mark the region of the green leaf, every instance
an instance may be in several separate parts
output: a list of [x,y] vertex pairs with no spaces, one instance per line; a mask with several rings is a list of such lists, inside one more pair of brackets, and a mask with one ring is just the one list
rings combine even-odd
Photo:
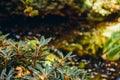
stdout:
[[48,74],[50,74],[55,68],[55,66],[51,66],[51,68],[49,70]]
[[22,78],[30,80],[34,80],[34,78],[30,76],[26,75]]
[[39,68],[40,72],[44,73],[42,66],[40,64],[36,64],[38,70]]
[[120,50],[119,52],[112,54],[107,55],[108,59],[111,60],[119,60],[120,58]]
[[82,76],[81,80],[85,80],[86,74],[86,72],[84,72],[84,74]]
[[2,70],[0,77],[1,80],[11,80],[12,77],[14,73],[14,69],[10,69],[10,70],[7,75],[6,68]]
[[46,68],[45,72],[48,76],[49,68],[47,63],[46,65],[46,66],[45,70]]
[[8,41],[12,46],[16,47],[15,44],[15,42],[11,39],[8,40]]
[[9,71],[8,75],[10,75],[14,73],[14,69],[13,68]]
[[39,73],[38,70],[35,69],[30,66],[27,67],[36,75],[40,74]]
[[70,57],[72,53],[73,52],[70,52],[64,57],[65,59]]
[[6,37],[10,34],[5,34],[7,35],[0,35],[0,40],[2,40],[6,39]]
[[107,43],[105,43],[103,52],[106,54],[106,58],[109,60],[118,60],[120,57],[120,32],[115,32],[111,34],[113,35],[109,38],[111,39],[108,39],[108,41],[105,42]]
[[6,79],[6,80],[10,80],[13,75],[13,74],[9,75],[8,75]]
[[57,52],[60,57],[63,58],[64,57],[62,52],[58,50]]
[[19,48],[22,47],[23,43],[24,42],[20,40],[18,43],[18,46]]
[[45,39],[43,35],[40,40],[40,47],[44,46],[44,45],[48,44],[48,41],[49,43],[52,38]]
[[45,39],[43,35],[40,40],[40,47],[42,47],[44,45],[45,41]]
[[107,52],[106,53],[107,55],[112,54],[113,54],[119,50],[116,49],[120,49],[120,45],[117,46],[112,48]]
[[64,80],[64,74],[62,70],[63,69],[58,68],[56,69],[60,72],[61,76],[61,79]]
[[3,79],[4,76],[6,76],[6,68],[2,70],[0,77],[0,79]]
[[51,40],[53,38],[47,38],[44,43],[44,45],[48,44]]

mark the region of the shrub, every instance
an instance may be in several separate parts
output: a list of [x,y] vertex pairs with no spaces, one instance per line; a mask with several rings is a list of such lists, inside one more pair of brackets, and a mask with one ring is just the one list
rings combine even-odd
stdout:
[[[58,79],[67,80],[84,80],[85,76],[86,78],[86,73],[84,70],[80,69],[79,70],[77,66],[74,66],[74,63],[72,58],[76,56],[74,54],[73,56],[71,52],[64,56],[62,52],[56,49],[52,48],[51,48],[45,45],[52,39],[50,38],[45,39],[43,36],[39,39],[29,40],[21,41],[17,42],[11,39],[6,39],[7,35],[1,35],[0,38],[0,63],[1,72],[0,70],[1,75],[0,79],[11,80],[18,79],[27,80],[25,79],[32,80],[60,80]],[[53,54],[50,52],[51,50],[56,53],[57,53],[57,57],[51,56],[49,55]],[[81,78],[80,74],[83,75]]]

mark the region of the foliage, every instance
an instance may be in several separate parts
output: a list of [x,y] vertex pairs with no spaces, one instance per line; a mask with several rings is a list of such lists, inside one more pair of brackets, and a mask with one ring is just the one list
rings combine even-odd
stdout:
[[[49,79],[47,80],[60,79],[69,80],[76,79],[80,80],[80,79],[84,80],[84,79],[86,76],[86,74],[84,70],[78,69],[78,67],[73,65],[74,63],[75,62],[71,59],[76,56],[74,54],[73,56],[71,52],[64,56],[63,53],[58,50],[53,48],[49,48],[49,47],[45,45],[52,39],[50,38],[45,39],[43,36],[39,39],[29,40],[28,39],[24,41],[15,42],[14,40],[10,39],[6,39],[7,35],[1,35],[0,38],[0,69],[4,69],[0,71],[1,73],[1,79],[9,80],[12,79],[12,80],[16,79],[20,79],[25,80],[29,78],[35,80],[44,80]],[[60,58],[53,57],[47,58],[50,54],[51,56],[50,50],[57,53],[57,57],[59,57]],[[78,75],[83,74],[83,77],[82,77]],[[50,58],[53,58],[53,60],[50,60]],[[12,68],[11,70],[9,69]]]
[[110,38],[108,39],[104,45],[104,55],[105,57],[103,58],[107,58],[109,60],[119,60],[120,58],[120,32],[113,32]]
[[50,14],[55,14],[63,16],[67,15],[69,16],[73,16],[74,14],[78,14],[76,15],[81,16],[83,14],[87,14],[87,18],[92,20],[99,21],[104,20],[106,16],[110,15],[114,13],[118,13],[119,15],[120,5],[120,1],[118,0],[12,0],[8,1],[10,0],[2,1],[4,0],[0,1],[0,6],[2,7],[1,11],[4,12],[5,12],[5,11],[10,13],[11,14],[24,14],[28,16],[35,16],[40,15],[44,17],[45,15]]
[[38,64],[37,63],[36,68],[32,68],[31,66],[27,67],[32,71],[32,75],[30,76],[26,75],[25,77],[24,75],[24,78],[30,80],[30,79],[35,80],[61,80],[59,79],[66,80],[80,80],[80,73],[84,74],[81,79],[82,80],[84,80],[86,76],[86,73],[82,73],[85,72],[81,69],[76,68],[78,67],[72,66],[70,67],[69,65],[72,63],[68,61],[67,63],[66,60],[68,59],[69,57],[69,59],[75,56],[70,54],[72,53],[69,53],[65,56],[62,55],[64,54],[60,52],[60,54],[59,52],[61,58],[58,60],[54,59],[54,63],[53,61],[52,63],[48,65],[49,64],[43,65]]
[[[11,66],[13,63],[18,65],[23,64],[25,65],[23,66],[34,65],[35,65],[37,61],[40,61],[38,60],[43,59],[41,58],[46,56],[44,55],[43,57],[43,53],[45,53],[47,49],[47,48],[42,47],[47,44],[50,40],[51,38],[46,39],[43,37],[39,38],[41,39],[39,40],[35,38],[35,40],[30,40],[15,42],[14,40],[10,39],[7,40],[2,38],[4,36],[1,36],[0,41],[1,42],[0,49],[0,53],[1,63],[0,67]],[[24,64],[25,63],[27,64]]]
[[[119,7],[120,1],[116,0],[112,1],[108,1],[102,0],[103,1],[99,0],[83,0],[85,1],[81,0],[77,0],[79,1],[73,0],[65,0],[67,1],[61,0],[53,0],[55,1],[43,0],[45,1],[40,0],[36,1],[38,0],[21,0],[26,6],[30,6],[34,8],[36,7],[37,8],[41,11],[48,11],[48,13],[51,13],[52,10],[60,10],[66,6],[67,5],[68,7],[69,5],[71,9],[75,9],[78,14],[82,13],[83,12],[87,11],[89,12],[88,15],[90,17],[97,17],[102,16],[106,16],[112,13],[116,12],[120,10],[120,5]],[[27,7],[26,8],[27,10]],[[96,15],[97,13],[97,16]]]
[[[104,40],[104,36],[99,34],[102,34],[102,29],[94,29],[92,30],[88,32],[89,31],[83,32],[80,33],[82,34],[74,34],[76,35],[71,34],[70,37],[72,38],[67,38],[67,40],[62,42],[62,43],[57,44],[59,42],[54,43],[56,44],[55,46],[56,48],[68,51],[72,51],[72,52],[76,53],[81,56],[84,55],[88,54],[86,55],[98,56],[99,49],[102,49],[103,47]],[[63,42],[65,44],[62,44]]]
[[92,20],[99,21],[101,21],[105,19],[105,16],[111,15],[113,13],[119,13],[120,7],[120,1],[118,0],[86,0],[86,3],[90,10],[88,14],[88,18]]
[[[6,68],[2,70],[0,74],[0,80],[12,80],[13,79],[13,75],[16,73],[14,73],[14,69],[10,69],[10,71],[6,71]],[[8,73],[7,74],[7,72],[8,72]]]
[[100,30],[94,29],[96,30],[92,30],[91,32],[84,32],[83,35],[82,35],[78,37],[74,40],[76,42],[74,43],[79,42],[77,44],[80,44],[82,47],[82,49],[77,51],[79,52],[77,53],[82,54],[95,55],[99,54],[97,53],[99,49],[102,49],[104,41],[103,43],[103,37],[104,36],[100,35],[102,31]]
[[[106,25],[104,23],[96,25],[97,27],[98,28],[85,32],[81,32],[79,31],[73,34],[73,31],[72,34],[68,33],[69,35],[68,37],[68,34],[66,38],[66,35],[62,42],[58,44],[57,43],[61,41],[56,41],[55,46],[56,48],[67,51],[71,51],[80,55],[80,56],[83,55],[87,55],[85,54],[94,56],[98,57],[96,56],[101,56],[106,59],[109,60],[119,60],[120,56],[119,52],[116,50],[119,50],[119,43],[120,35],[119,37],[120,31],[120,24],[115,22],[114,23],[110,23]],[[113,47],[117,46],[116,47],[116,48]],[[118,42],[117,40],[118,38]],[[102,54],[103,52],[103,56]],[[116,38],[113,38],[114,37]]]

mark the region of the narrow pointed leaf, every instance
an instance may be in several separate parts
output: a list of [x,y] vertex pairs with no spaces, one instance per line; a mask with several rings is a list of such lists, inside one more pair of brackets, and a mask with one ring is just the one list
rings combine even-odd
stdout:
[[36,64],[38,70],[39,68],[40,72],[44,73],[42,66],[40,64]]

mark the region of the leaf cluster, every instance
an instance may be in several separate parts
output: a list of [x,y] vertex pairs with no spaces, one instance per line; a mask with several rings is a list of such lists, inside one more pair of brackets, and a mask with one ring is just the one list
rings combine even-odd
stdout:
[[105,42],[104,47],[104,51],[103,52],[107,59],[110,60],[119,60],[120,58],[120,32],[113,32],[110,38]]
[[[66,59],[67,60],[75,56],[70,54],[72,53],[69,53],[65,56],[62,55],[64,54],[60,52],[57,54],[59,54],[61,58],[58,60],[54,59],[54,61],[50,64],[45,64],[47,65],[39,64],[41,63],[36,64],[36,68],[34,68],[30,66],[28,67],[32,73],[31,75],[25,75],[24,78],[30,80],[84,80],[86,77],[86,72],[84,70],[80,69],[77,69],[79,68],[75,66],[71,66],[69,65],[73,63],[69,61],[67,63]],[[83,76],[81,78],[80,76],[80,72]]]
[[[28,39],[24,41],[21,41],[23,40],[17,42],[11,39],[6,39],[7,35],[1,35],[0,38],[0,70],[1,68],[0,73],[1,73],[0,76],[1,76],[0,79],[3,80],[27,80],[25,79],[32,80],[68,80],[84,80],[85,76],[86,78],[86,73],[84,70],[80,69],[79,70],[77,66],[74,66],[74,62],[72,58],[76,56],[74,54],[73,56],[71,52],[66,55],[65,55],[60,51],[56,49],[48,47],[47,45],[51,38],[49,38],[45,39],[44,36],[41,36],[40,39],[34,38],[34,40],[30,40]],[[50,57],[48,56],[52,54],[51,53],[50,51],[56,52],[54,53],[57,54],[58,58],[54,57]],[[83,75],[81,78],[80,74]],[[49,59],[53,58],[52,59],[52,60]]]

